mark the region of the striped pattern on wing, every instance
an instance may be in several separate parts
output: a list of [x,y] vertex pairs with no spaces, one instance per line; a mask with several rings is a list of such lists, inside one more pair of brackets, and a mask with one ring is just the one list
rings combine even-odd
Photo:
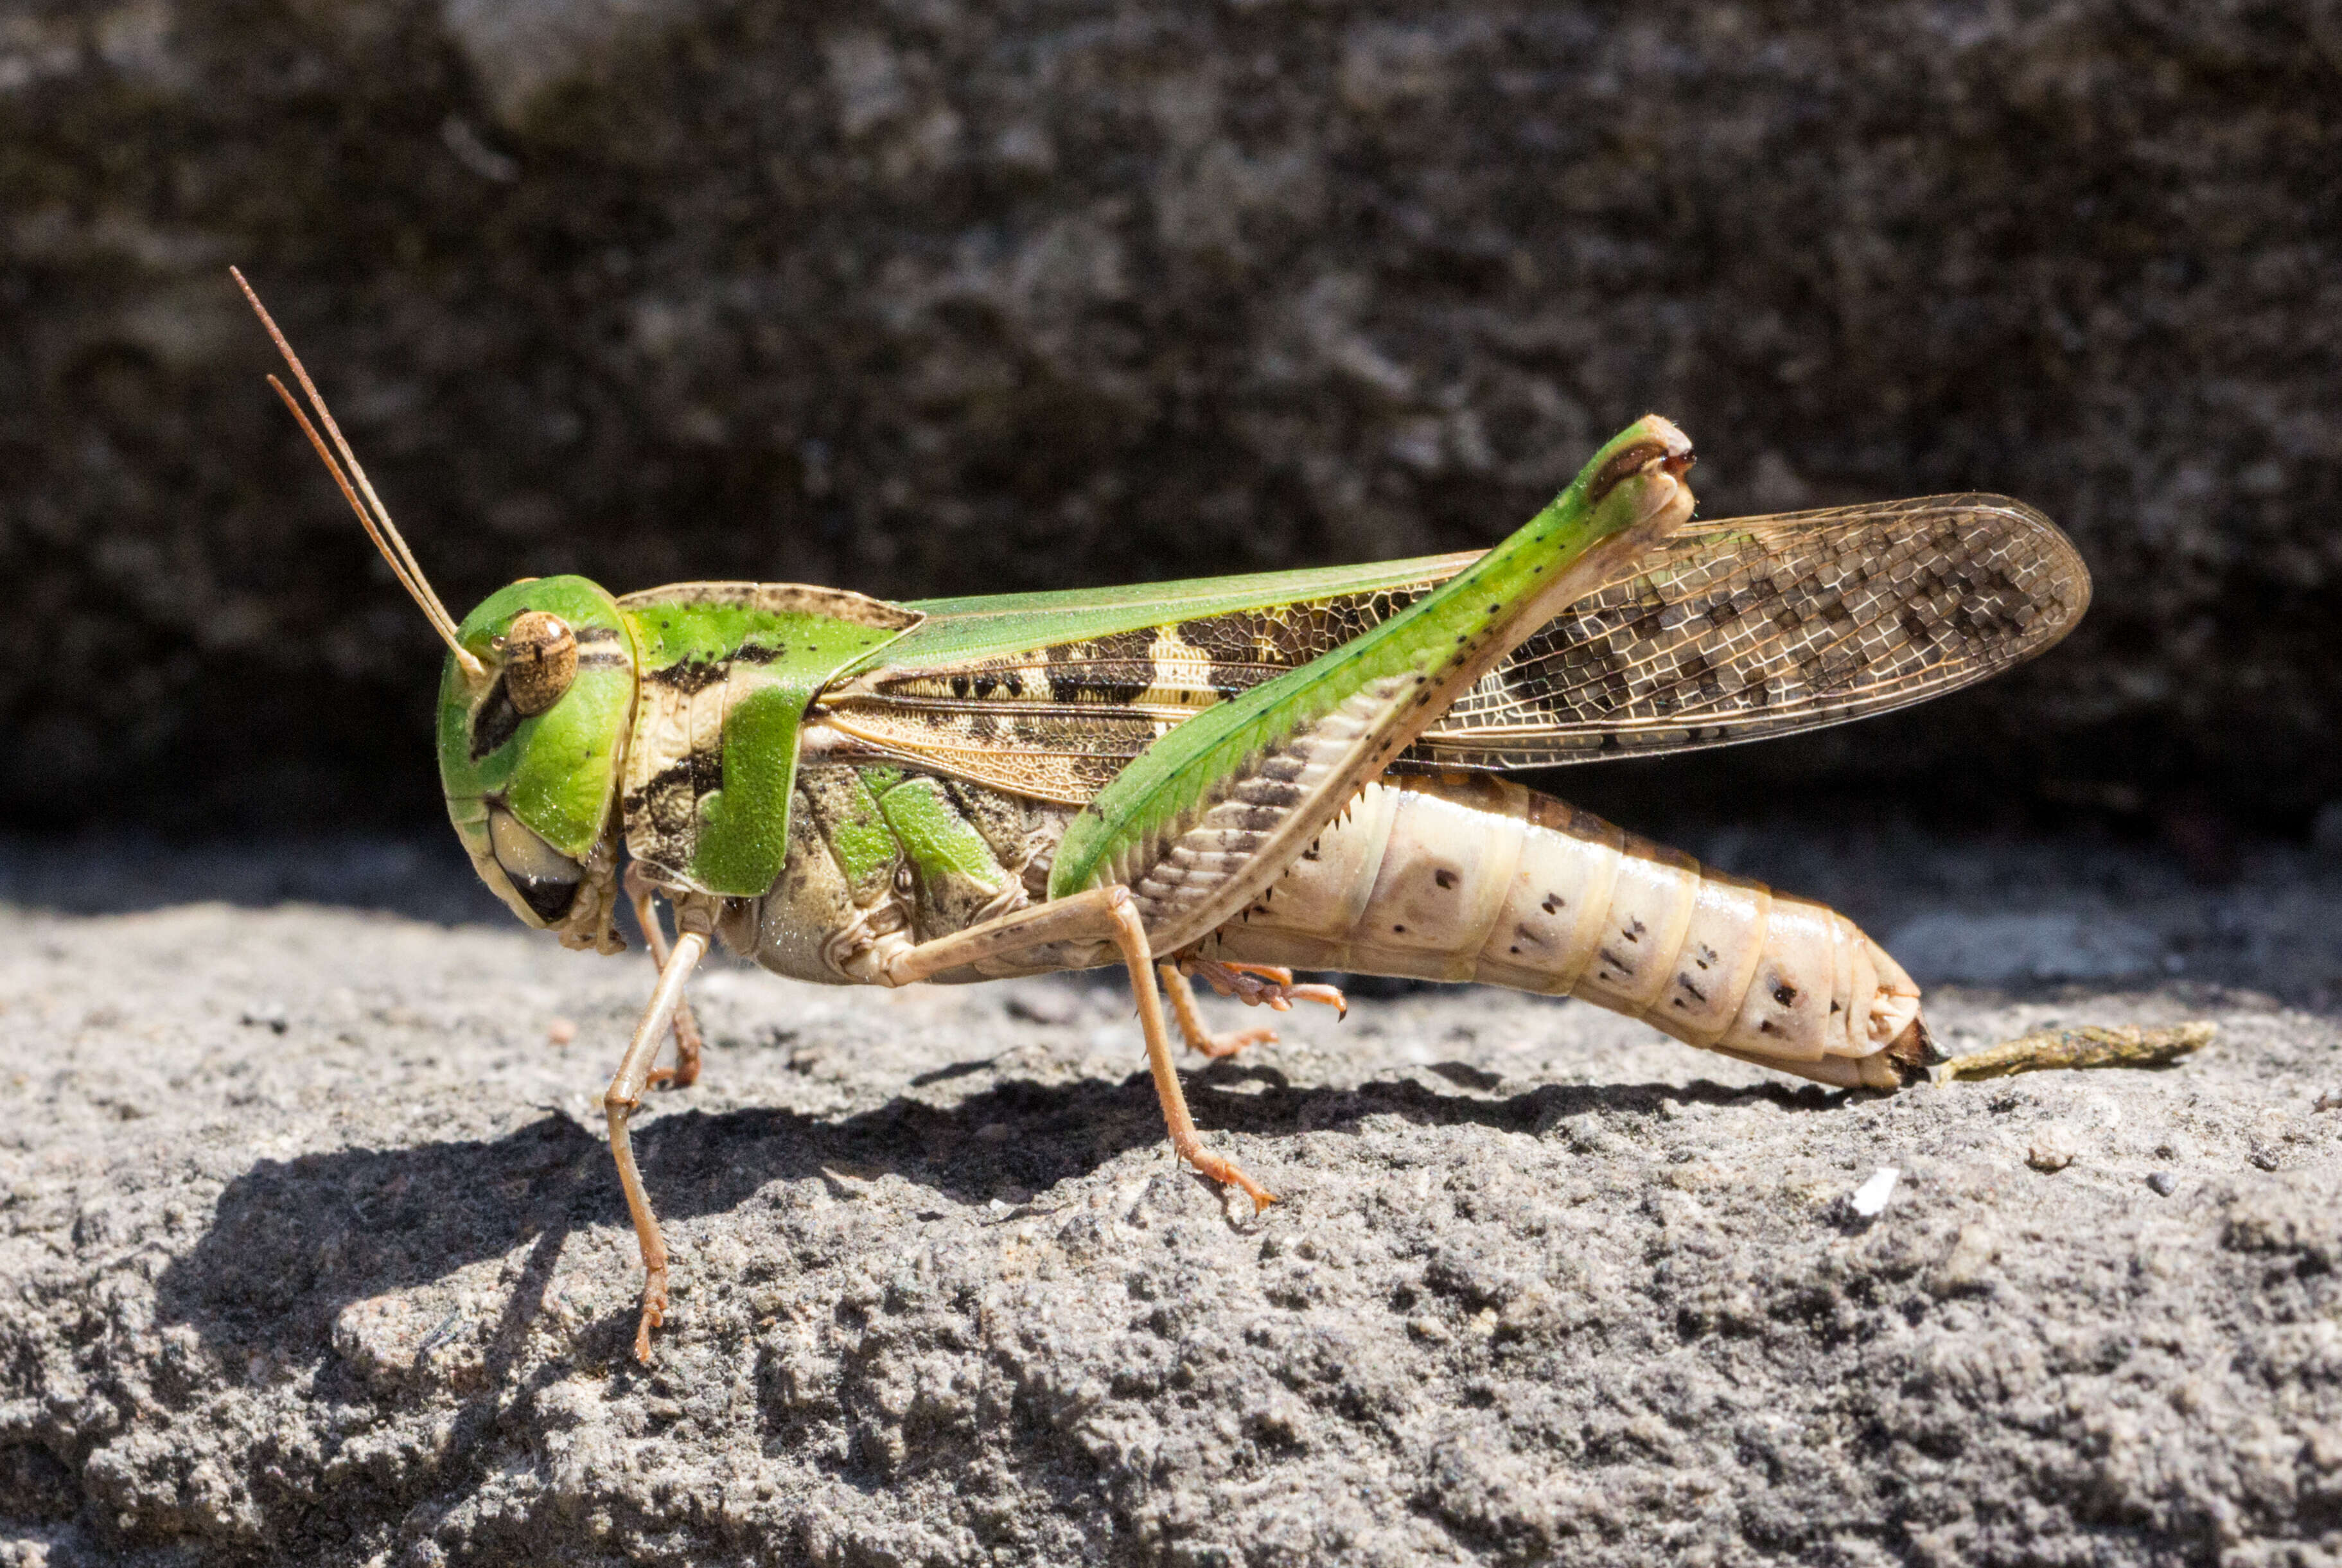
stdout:
[[[1692,522],[1531,636],[1394,763],[1392,772],[1496,771],[1685,750],[1794,733],[1888,711],[1980,680],[2044,651],[2073,625],[2089,600],[2088,574],[2070,544],[2039,512],[2006,497],[1970,494],[1884,503],[1756,518]],[[878,752],[1024,795],[1081,805],[1155,739],[1199,710],[1340,645],[1425,594],[1476,557],[1467,553],[1404,564],[1417,571],[1357,593],[1326,592],[1098,636],[1048,642],[1014,654],[926,666],[885,665],[824,693],[821,715],[836,731]]]
[[[935,664],[887,663],[824,692],[818,716],[832,732],[885,754],[1033,798],[1082,805],[1155,740],[1196,713],[1352,640],[1437,587],[1477,555],[1464,554],[1397,565],[1412,568],[1378,587],[1269,598],[1257,604],[1090,636],[1043,639],[1013,654]],[[1263,592],[1279,592],[1269,578]]]

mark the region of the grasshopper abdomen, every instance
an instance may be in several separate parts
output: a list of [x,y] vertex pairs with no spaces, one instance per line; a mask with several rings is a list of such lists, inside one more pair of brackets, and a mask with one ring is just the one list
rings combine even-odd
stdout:
[[1892,958],[1841,914],[1725,874],[1521,785],[1482,775],[1376,783],[1245,914],[1201,944],[1206,959],[1484,984],[1542,994],[1573,995],[1641,1020],[1684,1042],[1833,1084],[1894,1087],[1930,1060],[1917,987]]

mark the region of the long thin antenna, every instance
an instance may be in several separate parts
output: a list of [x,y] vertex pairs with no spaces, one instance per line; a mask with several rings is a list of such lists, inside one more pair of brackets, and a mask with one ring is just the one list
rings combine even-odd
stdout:
[[305,392],[332,443],[331,449],[282,382],[272,374],[266,379],[295,416],[373,542],[470,680],[476,683],[486,678],[485,666],[457,640],[456,624],[439,599],[369,482],[363,468],[296,354],[239,269],[231,266],[228,270]]

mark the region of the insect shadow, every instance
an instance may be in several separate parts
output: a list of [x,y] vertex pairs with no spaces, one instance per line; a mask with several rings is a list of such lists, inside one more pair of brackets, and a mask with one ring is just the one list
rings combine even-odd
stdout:
[[[216,1353],[267,1351],[282,1360],[317,1359],[330,1347],[335,1314],[353,1302],[441,1280],[468,1265],[530,1244],[501,1325],[491,1339],[514,1338],[541,1303],[564,1239],[575,1229],[625,1226],[625,1211],[604,1141],[567,1116],[552,1113],[494,1139],[435,1142],[392,1149],[356,1148],[256,1163],[224,1188],[206,1233],[157,1278],[157,1318],[187,1324]],[[770,1183],[896,1175],[933,1193],[932,1208],[984,1208],[1006,1193],[1046,1210],[1052,1188],[1163,1139],[1159,1114],[1146,1074],[1117,1082],[1006,1080],[942,1106],[905,1096],[857,1114],[830,1119],[782,1109],[676,1110],[639,1126],[636,1147],[671,1218],[727,1213],[753,1203]],[[1296,1087],[1272,1068],[1222,1062],[1193,1075],[1191,1091],[1206,1126],[1267,1136],[1356,1129],[1369,1118],[1394,1114],[1421,1124],[1475,1124],[1531,1132],[1590,1111],[1623,1120],[1652,1114],[1669,1101],[1724,1104],[1769,1101],[1785,1110],[1819,1110],[1837,1097],[1815,1089],[1647,1084],[1551,1084],[1507,1096],[1443,1093],[1416,1079],[1376,1080],[1354,1088]],[[614,1334],[631,1333],[631,1311],[611,1319]]]

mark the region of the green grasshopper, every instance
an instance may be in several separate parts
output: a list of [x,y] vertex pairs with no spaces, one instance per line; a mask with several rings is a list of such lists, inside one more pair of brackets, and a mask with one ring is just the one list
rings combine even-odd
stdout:
[[[455,622],[433,592],[289,344],[236,275],[317,417],[270,377],[382,554],[450,649],[440,687],[436,742],[450,817],[480,877],[524,922],[576,947],[615,954],[621,887],[658,966],[657,985],[604,1097],[610,1142],[646,1270],[635,1350],[645,1361],[667,1309],[668,1252],[634,1159],[627,1126],[647,1087],[692,1084],[701,1051],[684,987],[715,938],[781,974],[841,984],[959,982],[1117,964],[1125,966],[1176,1155],[1265,1206],[1273,1195],[1198,1136],[1176,1074],[1163,997],[1190,1048],[1220,1056],[1270,1034],[1213,1035],[1199,1018],[1190,977],[1253,1004],[1345,1003],[1333,987],[1295,983],[1294,968],[1487,983],[1597,1002],[1700,1047],[1833,1085],[1894,1089],[1940,1064],[1909,976],[1843,914],[1723,874],[1496,775],[1511,769],[1704,747],[1838,724],[1957,689],[2050,647],[2087,608],[2090,579],[2072,544],[2037,510],[1997,495],[1965,494],[1721,522],[1694,522],[1689,440],[1656,414],[1627,426],[1523,528],[1486,553],[1113,589],[888,604],[839,589],[692,582],[616,596],[578,575],[519,580]],[[653,1071],[670,1035],[676,1065]]]

